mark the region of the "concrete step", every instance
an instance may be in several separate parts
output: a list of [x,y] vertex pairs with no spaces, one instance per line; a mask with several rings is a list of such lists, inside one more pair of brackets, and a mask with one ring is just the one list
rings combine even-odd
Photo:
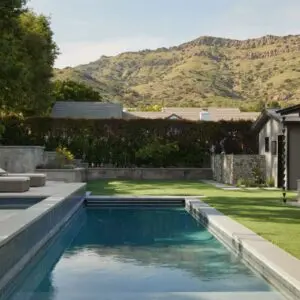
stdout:
[[112,196],[113,197],[105,196],[87,196],[85,201],[86,207],[103,207],[107,208],[120,207],[151,207],[183,207],[185,204],[185,199],[181,197],[130,197],[126,197]]

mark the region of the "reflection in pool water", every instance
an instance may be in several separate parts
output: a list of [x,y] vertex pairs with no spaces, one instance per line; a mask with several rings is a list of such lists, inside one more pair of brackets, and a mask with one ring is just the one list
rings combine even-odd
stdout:
[[251,271],[233,255],[202,226],[195,221],[186,211],[180,209],[164,210],[134,210],[83,210],[49,247],[43,256],[28,269],[20,288],[9,300],[46,300],[97,299],[199,299],[203,300],[224,299],[248,299],[264,300],[268,299],[277,300],[283,298],[270,287],[266,282]]

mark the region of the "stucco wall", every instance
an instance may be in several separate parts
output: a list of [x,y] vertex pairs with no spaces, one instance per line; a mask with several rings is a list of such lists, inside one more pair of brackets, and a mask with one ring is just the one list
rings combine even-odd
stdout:
[[0,146],[0,168],[2,168],[9,172],[14,173],[34,172],[36,166],[43,162],[44,148],[39,146]]
[[86,169],[82,168],[76,168],[74,169],[40,169],[36,170],[36,173],[41,173],[46,175],[48,181],[56,181],[69,182],[67,183],[74,182],[85,182],[86,180]]
[[300,126],[299,122],[294,124],[288,124],[288,155],[289,159],[288,164],[288,185],[289,189],[296,190],[297,190],[297,180],[300,179]]
[[[278,184],[278,157],[276,153],[276,155],[272,155],[271,149],[271,145],[272,141],[277,141],[277,147],[278,145],[278,136],[283,134],[282,133],[282,124],[274,119],[270,119],[265,125],[262,129],[259,134],[259,154],[265,156],[266,168],[266,178],[274,178],[276,187]],[[265,138],[269,136],[270,142],[270,150],[269,152],[265,152]],[[275,152],[278,153],[278,151]]]
[[45,164],[45,165],[56,161],[57,157],[57,155],[56,151],[45,151],[44,153],[44,157],[43,164]]
[[265,180],[265,167],[266,169],[265,161],[265,157],[262,155],[214,155],[212,159],[213,163],[212,165],[213,171],[213,178],[217,181],[223,183],[235,185],[239,179],[243,179],[255,181],[254,180],[253,168],[258,167],[263,178],[261,179]]

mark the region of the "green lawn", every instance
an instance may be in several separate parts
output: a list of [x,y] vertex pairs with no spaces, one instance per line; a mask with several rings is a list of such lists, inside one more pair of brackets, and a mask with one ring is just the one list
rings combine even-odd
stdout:
[[[266,191],[262,190],[244,191],[225,191],[206,184],[197,182],[157,181],[97,181],[88,183],[88,189],[94,194],[111,195],[115,194],[126,195],[187,195],[204,195],[207,197],[204,201],[247,227],[300,259],[300,208],[297,208],[283,205],[281,201],[282,193],[279,191]],[[288,198],[295,198],[295,194],[289,193]]]

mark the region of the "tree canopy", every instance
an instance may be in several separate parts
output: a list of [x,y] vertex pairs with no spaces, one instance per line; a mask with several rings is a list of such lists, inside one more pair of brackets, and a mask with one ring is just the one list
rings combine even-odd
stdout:
[[42,15],[39,15],[29,10],[25,7],[26,1],[18,0],[4,0],[5,4],[0,6],[0,109],[8,111],[22,112],[26,115],[42,115],[48,112],[51,102],[51,80],[53,67],[55,59],[58,53],[58,49],[53,39],[53,33],[50,27],[50,22],[48,18]]
[[59,80],[54,82],[53,94],[53,98],[57,101],[101,101],[102,99],[101,95],[96,91],[92,89],[92,88],[80,83],[69,80],[65,81],[61,81]]

